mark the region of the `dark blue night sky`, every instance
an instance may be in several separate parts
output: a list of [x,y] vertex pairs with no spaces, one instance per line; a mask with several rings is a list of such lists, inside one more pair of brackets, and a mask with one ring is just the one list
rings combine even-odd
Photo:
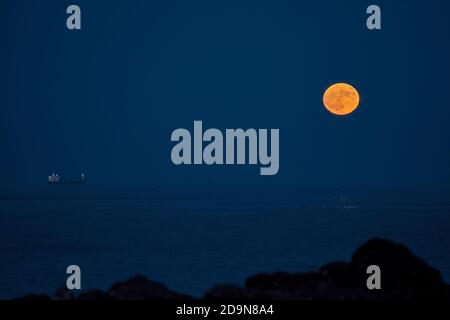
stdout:
[[[347,288],[366,288],[365,265],[355,269],[353,264],[327,264],[334,261],[350,261],[356,250],[370,239],[381,238],[405,245],[416,256],[405,260],[403,247],[396,253],[397,246],[380,241],[378,264],[383,268],[383,288],[389,288],[389,278],[406,285],[405,297],[423,299],[408,289],[436,279],[438,274],[420,262],[440,271],[445,282],[450,284],[450,141],[450,1],[438,0],[308,0],[0,0],[0,299],[20,297],[30,293],[51,295],[67,282],[67,266],[78,265],[82,271],[82,290],[107,290],[113,283],[141,274],[177,292],[200,298],[218,284],[244,285],[251,275],[276,272],[303,273],[328,265],[333,267],[309,274],[324,277],[311,292],[338,294],[330,279],[350,279],[350,287],[341,288],[347,297],[356,297]],[[194,121],[202,120],[204,129],[280,129],[280,165],[278,175],[260,176],[261,165],[173,165],[171,132],[182,127],[193,133]],[[334,116],[323,106],[323,94],[330,85],[343,82],[355,86],[361,97],[359,108],[347,117]],[[82,8],[82,30],[70,31],[66,28],[67,7],[75,3]],[[381,6],[382,29],[371,31],[366,27],[368,5]],[[298,288],[311,299],[308,277]],[[425,286],[418,288],[431,299],[439,297]],[[53,171],[64,178],[59,183],[47,179]],[[423,277],[415,266],[424,267],[431,278]],[[357,278],[349,278],[349,271],[359,269]],[[394,285],[392,297],[403,299]],[[386,260],[395,273],[385,273]],[[366,255],[377,257],[369,245]],[[82,172],[88,182],[78,180]],[[249,297],[266,297],[252,292]]]
[[[366,27],[366,9],[373,1],[202,1],[75,1],[82,8],[82,31],[70,32],[65,28],[66,7],[74,1],[18,1],[0,1],[0,150],[1,189],[44,185],[51,170],[71,176],[85,171],[92,184],[115,186],[145,186],[157,180],[166,185],[228,185],[350,187],[368,186],[389,187],[396,186],[450,188],[449,63],[450,52],[449,3],[445,1],[376,1],[382,8],[382,31],[369,31]],[[220,128],[280,128],[280,173],[272,177],[260,177],[259,166],[175,167],[170,160],[170,133],[180,126],[192,130],[193,120],[203,120],[204,126]],[[351,83],[360,91],[362,102],[357,112],[346,118],[333,117],[322,106],[322,94],[329,84],[340,81]]]

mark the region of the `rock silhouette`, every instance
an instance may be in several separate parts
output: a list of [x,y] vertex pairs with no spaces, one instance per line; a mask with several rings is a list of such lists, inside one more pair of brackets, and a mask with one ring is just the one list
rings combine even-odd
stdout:
[[[372,239],[357,249],[352,258],[351,262],[340,262],[330,263],[313,272],[297,273],[289,273],[279,272],[271,274],[261,274],[253,276],[247,279],[244,288],[228,286],[216,286],[205,295],[205,299],[253,299],[266,298],[271,299],[330,300],[403,300],[426,299],[450,299],[450,289],[443,281],[439,271],[429,266],[422,260],[411,253],[405,246],[382,239]],[[381,276],[382,290],[368,290],[366,284],[368,276],[366,268],[371,265],[378,265],[381,270]]]
[[352,270],[356,277],[355,281],[359,283],[363,282],[367,277],[366,272],[366,266],[375,264],[381,267],[382,273],[383,290],[390,293],[394,297],[410,299],[415,297],[420,298],[432,297],[436,295],[441,296],[448,289],[442,279],[440,272],[429,266],[422,260],[412,254],[408,248],[402,245],[393,243],[387,240],[373,239],[362,245],[353,255],[351,263]]
[[[270,274],[260,274],[247,278],[244,287],[229,284],[217,285],[206,293],[202,298],[206,300],[228,300],[232,299],[253,300],[403,300],[431,299],[436,300],[450,300],[450,287],[444,283],[439,272],[411,253],[409,249],[402,245],[383,239],[372,239],[364,244],[355,251],[350,262],[335,262],[327,264],[315,271],[299,273],[278,272]],[[138,275],[125,281],[114,284],[107,292],[96,290],[87,291],[76,297],[63,288],[58,290],[53,299],[60,300],[189,300],[193,297],[172,291],[163,284],[149,280],[144,276]],[[381,290],[368,290],[366,284],[368,276],[366,270],[369,265],[378,265],[381,269]],[[43,300],[52,298],[44,295],[29,295],[19,299],[26,300]]]
[[189,296],[174,292],[170,290],[164,285],[160,283],[148,280],[145,276],[139,275],[122,282],[116,283],[109,289],[108,293],[113,299],[128,300],[160,300],[158,299],[167,300],[175,300],[190,299]]

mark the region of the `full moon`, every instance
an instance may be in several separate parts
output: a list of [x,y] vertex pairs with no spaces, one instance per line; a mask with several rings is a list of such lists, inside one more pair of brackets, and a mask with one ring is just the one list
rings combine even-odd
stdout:
[[355,111],[359,105],[360,97],[358,91],[352,86],[348,84],[344,83],[337,83],[330,86],[325,92],[323,96],[323,103],[327,110],[333,114],[341,116],[347,115]]

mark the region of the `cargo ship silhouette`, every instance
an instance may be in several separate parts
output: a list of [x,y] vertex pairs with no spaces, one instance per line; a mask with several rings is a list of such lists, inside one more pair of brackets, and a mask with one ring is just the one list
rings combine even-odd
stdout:
[[82,173],[80,177],[81,178],[71,178],[61,177],[53,172],[48,178],[48,183],[51,184],[86,184],[87,182],[86,176]]

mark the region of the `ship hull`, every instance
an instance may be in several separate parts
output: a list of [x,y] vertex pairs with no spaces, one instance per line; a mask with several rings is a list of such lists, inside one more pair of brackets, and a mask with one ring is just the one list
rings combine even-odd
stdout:
[[52,185],[65,184],[87,184],[87,182],[85,179],[84,181],[80,180],[62,180],[58,181],[49,181],[48,183]]

